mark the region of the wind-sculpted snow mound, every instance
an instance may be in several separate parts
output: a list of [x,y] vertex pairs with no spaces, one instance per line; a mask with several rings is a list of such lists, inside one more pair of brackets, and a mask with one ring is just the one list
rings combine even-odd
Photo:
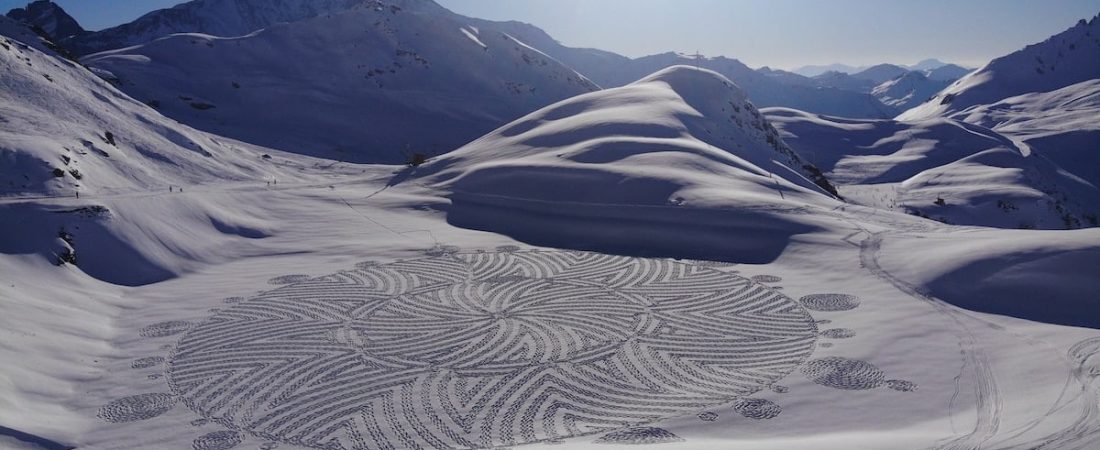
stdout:
[[453,203],[447,218],[458,225],[503,232],[523,239],[567,247],[599,248],[608,251],[705,252],[709,257],[766,260],[774,257],[790,236],[814,228],[806,223],[778,215],[777,210],[794,210],[810,204],[831,204],[830,185],[780,139],[777,132],[732,82],[711,71],[676,65],[627,86],[576,97],[539,110],[423,167],[421,176],[449,192]]

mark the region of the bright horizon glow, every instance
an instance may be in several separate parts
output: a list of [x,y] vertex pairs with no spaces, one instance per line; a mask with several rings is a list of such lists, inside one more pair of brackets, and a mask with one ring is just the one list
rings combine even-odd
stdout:
[[[883,63],[912,64],[929,57],[973,67],[1058,33],[1100,12],[1100,0],[1060,0],[1045,2],[1030,0],[832,0],[827,2],[794,0],[436,0],[455,13],[492,20],[516,20],[536,25],[567,46],[596,48],[636,57],[672,51],[736,58],[753,67],[768,66],[787,70],[803,66],[842,63],[857,66]],[[55,0],[86,28],[96,30],[128,22],[149,11],[178,4],[181,0]],[[0,0],[1,11],[25,5],[27,0]]]

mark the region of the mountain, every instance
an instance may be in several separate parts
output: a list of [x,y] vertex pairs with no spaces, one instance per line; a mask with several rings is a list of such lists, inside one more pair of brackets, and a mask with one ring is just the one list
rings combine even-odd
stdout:
[[883,103],[901,110],[905,110],[922,103],[947,86],[951,82],[933,80],[916,71],[910,71],[897,78],[885,82],[873,88],[871,93]]
[[866,69],[866,66],[854,66],[837,63],[824,65],[808,65],[799,67],[792,70],[791,72],[808,77],[814,77],[829,72],[838,72],[851,74]]
[[734,82],[747,93],[754,103],[762,107],[779,105],[808,111],[849,117],[878,118],[890,117],[894,109],[884,105],[868,94],[818,86],[810,79],[788,72],[768,70],[755,70],[735,59],[724,57],[700,57],[671,52],[631,59],[620,56],[614,60],[589,58],[589,53],[566,48],[543,47],[554,57],[590,77],[595,82],[604,87],[622,86],[667,67],[678,65],[694,66],[715,71]]
[[974,70],[953,64],[945,64],[945,65],[932,69],[923,70],[923,72],[930,80],[945,81],[950,82],[959,79],[973,71]]
[[952,116],[972,107],[991,104],[1007,98],[1029,93],[1053,91],[1073,84],[1100,78],[1100,14],[1089,21],[1082,20],[1073,27],[1046,40],[1010,54],[993,60],[983,67],[969,74],[938,94],[933,100],[903,113],[899,118],[907,120],[941,116]]
[[785,142],[815,165],[836,185],[841,195],[851,202],[886,209],[895,209],[953,224],[1009,228],[1065,229],[1100,225],[1100,189],[1068,173],[1056,164],[992,130],[953,119],[937,118],[914,121],[844,119],[811,114],[785,108],[770,108],[762,111],[780,131]]
[[35,0],[23,8],[15,8],[7,13],[7,17],[24,24],[40,29],[53,40],[63,40],[84,34],[85,30],[80,26],[78,22],[60,7],[49,0]]
[[78,192],[91,195],[117,189],[138,188],[165,189],[169,185],[193,184],[212,179],[228,180],[261,179],[275,172],[260,157],[264,152],[194,130],[166,118],[147,106],[132,99],[81,66],[59,56],[49,49],[50,45],[28,29],[6,18],[0,18],[0,62],[3,66],[0,78],[0,154],[5,163],[0,175],[0,192],[9,195],[74,195]]
[[909,71],[908,69],[897,65],[889,64],[880,64],[852,74],[853,77],[861,79],[869,80],[877,85],[903,75]]
[[[278,23],[295,21],[343,11],[358,5],[378,3],[364,0],[194,0],[166,9],[152,11],[129,23],[96,32],[65,42],[66,46],[78,54],[83,55],[141,44],[176,33],[199,33],[225,37],[242,36]],[[409,0],[401,3],[410,3],[416,0]]]
[[934,58],[930,58],[921,61],[915,64],[910,66],[906,66],[906,68],[912,71],[928,72],[946,66],[951,65],[949,64]]
[[[772,259],[792,233],[810,230],[810,225],[769,213],[765,207],[780,208],[808,203],[833,205],[829,182],[780,140],[776,131],[735,84],[718,73],[689,66],[672,66],[625,86],[578,96],[540,109],[418,169],[415,176],[449,193],[448,221],[464,227],[487,230],[570,248],[599,248],[636,253],[642,249],[664,255],[678,248],[706,248],[690,241],[708,240],[722,232],[724,243],[708,250],[713,257],[735,247],[742,249],[737,257],[756,261]],[[622,233],[631,228],[641,233]]]
[[877,85],[874,81],[863,78],[858,78],[850,74],[836,71],[831,71],[813,77],[812,80],[819,86],[863,93],[870,93],[873,88]]
[[[226,38],[197,34],[177,34],[135,47],[98,53],[83,62],[117,79],[121,88],[133,97],[156,106],[165,114],[200,129],[270,147],[343,160],[394,163],[406,162],[412,153],[435,155],[454,149],[509,121],[555,101],[598,89],[593,83],[561,63],[516,38],[440,8],[406,8],[367,1],[344,12],[276,25],[246,36]],[[406,2],[415,6],[435,3]]]
[[1025,94],[1005,99],[992,104],[973,107],[957,115],[962,120],[992,128],[1026,144],[1035,152],[1056,163],[1065,170],[1095,186],[1100,187],[1100,135],[1100,78],[1071,85],[1054,91]]

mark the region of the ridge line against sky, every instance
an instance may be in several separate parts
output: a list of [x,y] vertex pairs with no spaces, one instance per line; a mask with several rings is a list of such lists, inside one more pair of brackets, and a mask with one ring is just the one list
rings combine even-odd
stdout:
[[[1039,2],[1032,0],[834,0],[828,1],[782,0],[436,0],[455,13],[492,20],[516,20],[536,25],[567,46],[596,48],[636,57],[672,51],[736,58],[751,66],[791,69],[807,65],[842,63],[856,66],[883,63],[912,64],[929,57],[977,68],[989,60],[1047,38],[1100,13],[1100,0],[1055,0]],[[128,22],[148,12],[183,2],[179,0],[55,0],[86,28],[96,30]],[[28,0],[0,0],[1,11],[25,5]]]

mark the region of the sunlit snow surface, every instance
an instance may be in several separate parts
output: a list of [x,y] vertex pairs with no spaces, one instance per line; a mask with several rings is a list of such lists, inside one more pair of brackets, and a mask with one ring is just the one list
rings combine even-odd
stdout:
[[[271,150],[212,136],[164,118],[78,67],[42,53],[32,38],[6,30],[0,129],[5,185],[0,210],[0,445],[21,448],[143,449],[148,448],[486,448],[544,442],[570,448],[651,445],[672,448],[1094,448],[1100,444],[1100,343],[1096,267],[1100,267],[1100,230],[1037,231],[951,226],[873,204],[841,203],[810,181],[806,162],[837,173],[851,154],[800,154],[795,124],[873,134],[867,152],[892,164],[865,164],[863,174],[886,183],[926,183],[886,168],[923,173],[961,162],[980,169],[1028,161],[1019,142],[951,120],[860,122],[779,111],[776,130],[733,83],[705,70],[678,67],[625,87],[577,97],[532,113],[447,156],[416,169],[339,163]],[[987,147],[954,150],[935,136],[966,136]],[[1032,189],[999,177],[991,185]],[[526,176],[508,176],[502,167],[523,168]]]

